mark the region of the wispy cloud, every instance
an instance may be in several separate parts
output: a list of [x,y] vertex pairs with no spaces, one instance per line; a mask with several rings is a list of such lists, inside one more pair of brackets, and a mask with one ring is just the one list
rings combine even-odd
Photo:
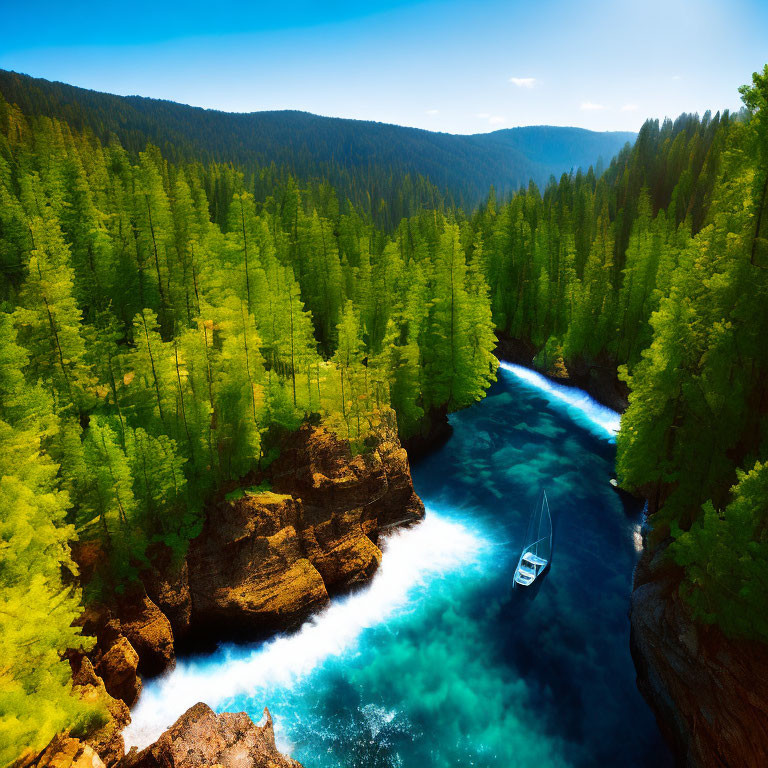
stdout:
[[490,113],[484,112],[480,112],[482,113],[477,113],[476,116],[479,119],[488,119],[491,117]]
[[430,109],[426,110],[426,112],[427,115],[435,115],[439,114],[439,110],[437,109]]
[[629,112],[638,110],[638,105],[633,103],[630,103],[626,104],[621,107],[621,111]]
[[525,88],[530,89],[534,87],[536,79],[532,77],[510,77],[509,82],[520,88]]
[[506,122],[506,118],[502,116],[491,116],[488,120],[490,125],[498,125],[502,124]]
[[602,104],[589,101],[581,102],[580,109],[583,111],[603,111],[608,109],[608,107]]
[[677,74],[671,77],[673,78],[670,78],[674,81],[678,81],[682,79],[681,75]]

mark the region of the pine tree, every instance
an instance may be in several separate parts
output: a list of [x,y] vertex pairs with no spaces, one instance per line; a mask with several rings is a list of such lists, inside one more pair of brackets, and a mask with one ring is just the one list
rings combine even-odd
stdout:
[[339,374],[341,398],[340,406],[342,416],[346,425],[346,438],[360,438],[363,428],[362,420],[366,418],[368,408],[367,401],[369,395],[363,370],[364,348],[361,336],[359,316],[352,302],[348,301],[345,306],[337,329],[338,345],[333,359]]
[[89,389],[92,383],[91,371],[86,361],[85,346],[81,330],[82,314],[75,301],[73,272],[70,263],[69,250],[55,221],[36,217],[30,223],[30,234],[35,247],[30,254],[27,277],[22,293],[22,305],[16,312],[16,320],[24,344],[31,353],[32,376],[47,383],[60,408],[74,407],[79,409],[86,406],[90,397]]

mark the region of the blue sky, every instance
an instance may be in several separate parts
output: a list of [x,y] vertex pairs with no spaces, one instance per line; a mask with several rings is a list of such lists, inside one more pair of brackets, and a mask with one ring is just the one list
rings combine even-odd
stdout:
[[320,114],[381,121],[457,133],[473,133],[530,124],[576,125],[597,130],[637,130],[645,118],[740,106],[737,88],[768,61],[768,0],[583,0],[574,3],[561,0],[475,0],[471,3],[442,0],[383,0],[318,2],[169,2],[138,0],[129,4],[73,2],[0,2],[5,31],[0,48],[0,67],[117,94],[137,94],[225,110],[301,109]]

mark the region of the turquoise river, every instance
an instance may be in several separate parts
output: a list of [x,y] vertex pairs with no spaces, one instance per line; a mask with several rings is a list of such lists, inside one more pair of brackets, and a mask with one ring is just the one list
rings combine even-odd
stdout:
[[[610,487],[618,416],[578,390],[555,385],[523,368],[502,363],[498,380],[481,403],[450,417],[455,432],[446,445],[412,467],[415,485],[428,510],[423,523],[387,537],[381,569],[366,588],[336,600],[296,632],[251,645],[223,645],[213,653],[181,660],[173,672],[147,684],[126,733],[126,745],[146,746],[191,705],[202,700],[218,711],[246,711],[258,722],[266,703],[275,719],[279,747],[309,768],[402,766],[409,768],[492,766],[500,768],[639,767],[665,768],[673,764],[650,711],[637,691],[629,646],[628,606],[632,572],[640,544],[641,508],[622,500]],[[554,553],[550,570],[533,587],[512,589],[512,577],[532,507],[542,487],[547,489],[554,525]]]

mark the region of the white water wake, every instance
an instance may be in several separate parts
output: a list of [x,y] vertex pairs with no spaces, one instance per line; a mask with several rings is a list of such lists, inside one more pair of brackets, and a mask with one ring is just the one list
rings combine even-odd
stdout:
[[291,687],[329,658],[353,651],[362,632],[409,608],[423,593],[416,594],[417,588],[446,573],[474,563],[487,543],[478,532],[455,520],[450,520],[429,509],[424,521],[414,527],[395,532],[388,536],[383,546],[384,555],[382,565],[369,586],[346,597],[334,600],[293,634],[281,635],[252,647],[228,645],[202,660],[180,661],[172,672],[146,686],[137,705],[131,714],[132,722],[124,732],[126,749],[135,745],[140,749],[151,743],[193,704],[203,701],[213,708],[237,694],[251,692],[257,688]]
[[526,367],[505,362],[500,362],[500,368],[510,373],[526,384],[542,392],[551,402],[565,404],[577,422],[586,423],[594,434],[614,441],[620,426],[620,414],[599,403],[582,390],[553,382],[544,376]]

